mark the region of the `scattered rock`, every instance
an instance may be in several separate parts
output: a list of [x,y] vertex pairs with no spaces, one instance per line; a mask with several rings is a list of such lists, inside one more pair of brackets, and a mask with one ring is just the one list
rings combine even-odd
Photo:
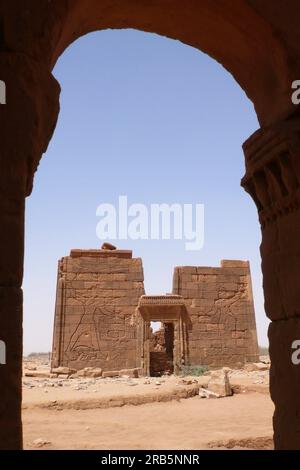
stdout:
[[69,376],[77,372],[77,371],[78,370],[67,367],[62,366],[55,368],[54,367],[51,371],[51,373],[59,375],[63,374],[64,375]]
[[213,392],[221,397],[230,396],[232,395],[232,390],[228,375],[228,374],[230,370],[229,368],[224,368],[222,369],[217,371],[213,371],[210,376],[207,387],[209,391]]
[[104,376],[101,368],[85,367],[87,368],[82,369],[78,371],[74,374],[73,373],[72,378],[79,377],[86,377],[95,378],[99,377]]
[[29,371],[33,371],[37,370],[37,367],[33,365],[27,364],[26,365],[26,369]]
[[218,398],[222,397],[220,395],[216,393],[201,387],[199,390],[199,394],[200,398]]
[[40,378],[49,378],[50,376],[49,372],[47,371],[25,371],[25,377]]
[[134,368],[135,369],[123,369],[119,371],[119,375],[122,376],[126,376],[132,378],[139,378],[138,369]]
[[180,385],[191,385],[198,382],[196,381],[198,380],[192,379],[181,379],[179,382]]
[[32,383],[24,381],[23,384],[24,387],[33,388],[34,388],[34,385]]
[[51,444],[51,442],[41,438],[37,438],[39,439],[35,439],[32,443],[32,446],[38,448],[43,447],[43,446]]
[[70,378],[70,375],[64,374],[60,374],[59,377],[61,379],[65,379],[65,380]]
[[270,357],[266,355],[267,356],[260,356],[259,358],[261,363],[268,364],[270,364],[271,363],[270,358]]
[[119,375],[119,371],[106,371],[102,373],[102,375],[104,378],[107,377],[118,377]]
[[218,448],[232,449],[236,448],[240,449],[263,450],[274,450],[274,442],[272,436],[263,436],[261,437],[250,437],[242,439],[231,439],[227,440],[213,441],[208,443],[208,447],[213,449]]
[[102,250],[116,250],[117,248],[117,247],[107,242],[104,242],[101,247]]
[[270,366],[269,364],[265,363],[247,363],[246,365],[245,363],[244,369],[249,372],[258,371],[264,371],[269,370]]
[[243,390],[241,385],[239,384],[235,384],[231,386],[232,390],[233,395],[234,394],[238,394],[244,392],[244,390]]

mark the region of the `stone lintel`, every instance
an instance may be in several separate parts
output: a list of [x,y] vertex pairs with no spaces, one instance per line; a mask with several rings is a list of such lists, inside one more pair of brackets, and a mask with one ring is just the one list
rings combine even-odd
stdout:
[[145,320],[159,321],[166,322],[171,321],[178,320],[180,316],[185,309],[185,302],[183,297],[178,295],[172,295],[150,296],[144,295],[140,297],[138,307],[139,311]]
[[140,307],[144,305],[151,306],[153,305],[154,307],[162,305],[185,305],[185,302],[183,297],[179,295],[175,295],[171,294],[173,295],[160,295],[154,296],[148,295],[144,295],[140,297],[139,304],[138,306]]

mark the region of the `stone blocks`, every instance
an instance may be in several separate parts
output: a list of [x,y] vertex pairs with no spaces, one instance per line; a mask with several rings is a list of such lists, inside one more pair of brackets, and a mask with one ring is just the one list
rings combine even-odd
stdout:
[[221,260],[221,267],[175,267],[173,282],[173,293],[183,296],[188,307],[188,311],[190,323],[189,334],[189,356],[185,360],[192,364],[204,364],[213,367],[227,366],[234,367],[239,367],[249,360],[258,360],[258,349],[249,262],[237,260]]
[[180,368],[182,364],[239,367],[249,361],[258,360],[258,351],[249,264],[245,261],[223,260],[220,267],[199,267],[191,266],[175,268],[173,282],[173,295],[163,296],[144,296],[143,271],[141,258],[132,258],[132,252],[128,250],[71,250],[70,255],[59,260],[52,361],[52,369],[63,367],[79,370],[89,368],[97,368],[103,371],[103,376],[118,375],[120,371],[124,374],[152,361],[161,354],[159,350],[152,350],[152,360],[141,342],[148,342],[147,335],[143,336],[137,315],[137,309],[142,307],[149,317],[147,321],[170,321],[175,328],[175,337],[173,347],[173,355],[174,367]]
[[52,361],[52,368],[59,366],[67,366],[78,370],[88,367],[96,367],[106,371],[136,368],[136,344],[135,340],[136,330],[131,321],[140,297],[144,293],[142,260],[132,258],[132,252],[128,250],[71,250],[70,256],[66,257],[59,261]]

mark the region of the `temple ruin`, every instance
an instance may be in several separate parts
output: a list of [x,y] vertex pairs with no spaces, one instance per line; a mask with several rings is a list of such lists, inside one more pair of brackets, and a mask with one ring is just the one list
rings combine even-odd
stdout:
[[[275,446],[277,450],[300,449],[300,368],[291,362],[291,344],[300,337],[300,294],[299,283],[300,257],[300,206],[299,202],[300,184],[300,118],[299,108],[292,99],[294,81],[300,79],[299,2],[249,0],[213,2],[208,0],[166,1],[115,0],[27,1],[1,1],[0,18],[2,43],[0,69],[8,93],[6,104],[1,106],[1,169],[0,176],[1,206],[0,210],[1,224],[0,238],[2,250],[0,261],[0,336],[6,347],[6,365],[0,368],[0,449],[22,449],[21,401],[22,397],[22,325],[25,200],[32,192],[35,172],[54,132],[59,112],[59,95],[61,87],[51,72],[55,63],[73,42],[86,34],[110,28],[129,28],[154,33],[180,41],[204,52],[224,66],[245,92],[254,106],[260,127],[244,142],[245,171],[241,184],[254,200],[257,209],[262,238],[260,247],[266,315],[271,320],[268,332],[270,344],[271,370],[270,392],[275,408],[273,421]],[[213,138],[220,137],[214,128]]]
[[[95,250],[71,250],[70,255],[59,260],[53,344],[52,367],[65,366],[79,370],[86,367],[96,367],[114,374],[124,370],[137,369],[140,375],[160,375],[164,373],[179,373],[184,366],[196,365],[242,367],[245,363],[258,360],[258,348],[249,261],[221,261],[221,267],[174,267],[172,293],[164,295],[145,295],[142,259],[132,257],[132,251],[113,249]],[[160,330],[153,332],[150,322],[161,322]]]

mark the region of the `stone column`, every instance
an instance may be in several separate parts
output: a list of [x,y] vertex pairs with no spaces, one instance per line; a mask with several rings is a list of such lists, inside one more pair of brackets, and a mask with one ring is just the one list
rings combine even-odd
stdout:
[[24,220],[25,198],[31,191],[33,175],[42,154],[45,150],[55,125],[58,109],[58,98],[59,88],[48,71],[22,54],[1,53],[0,58],[0,79],[6,84],[6,104],[2,104],[0,110],[0,228],[0,338],[6,349],[5,364],[0,364],[0,449],[20,449],[22,445],[21,410],[22,340],[22,291],[24,240]]
[[257,206],[262,232],[261,252],[266,315],[272,320],[269,329],[270,352],[271,360],[270,383],[271,396],[275,405],[274,422],[275,449],[300,449],[300,365],[292,363],[292,343],[296,340],[300,340],[300,176],[300,117],[295,116],[271,128],[258,131],[245,142],[244,149],[246,160],[246,174],[242,181],[242,185],[251,195]]

